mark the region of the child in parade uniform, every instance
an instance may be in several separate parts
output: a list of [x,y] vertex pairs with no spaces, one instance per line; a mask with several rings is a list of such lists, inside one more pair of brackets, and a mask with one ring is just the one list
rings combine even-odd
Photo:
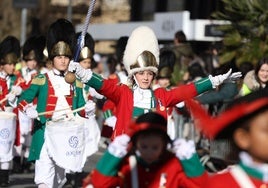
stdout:
[[[114,80],[115,84],[120,84],[118,83],[127,84],[127,76],[122,63],[123,59],[124,52],[127,42],[128,38],[127,36],[123,36],[118,39],[116,46],[116,49],[115,56],[111,56],[107,61],[108,71],[109,69],[109,74],[108,79],[113,80]],[[103,123],[102,130],[102,136],[104,140],[103,145],[105,148],[109,142],[111,136],[116,123],[116,115],[115,117],[116,111],[116,107],[112,100],[108,100],[110,99],[106,100],[102,108],[104,121]]]
[[[20,86],[19,86],[23,81],[22,77],[15,71],[15,66],[20,56],[20,44],[18,39],[12,36],[7,36],[0,44],[0,70],[1,96],[2,100],[0,105],[2,110],[8,113],[13,113],[15,118],[17,116],[13,112],[17,98],[17,94],[19,96],[22,90]],[[17,143],[15,143],[15,139],[10,135],[14,135],[16,131],[16,121],[15,124],[8,125],[10,127],[3,127],[7,125],[3,125],[2,125],[0,129],[1,134],[0,155],[0,186],[8,186],[9,182],[9,172],[12,168],[13,151],[13,145]],[[9,130],[12,125],[13,129]],[[7,133],[7,130],[12,131]],[[7,124],[7,122],[4,123]]]
[[[135,122],[129,126],[128,134],[121,135],[115,138],[113,142],[109,145],[108,149],[97,164],[96,169],[94,169],[84,182],[84,188],[90,182],[95,188],[104,187],[127,187],[131,188],[146,187],[156,188],[189,187],[189,188],[200,187],[206,179],[207,175],[195,152],[194,142],[181,139],[177,139],[172,143],[166,132],[167,121],[164,117],[157,113],[153,112],[149,112],[138,117]],[[172,144],[172,148],[168,150],[168,147]]]
[[243,187],[243,188],[266,187],[268,186],[267,171],[268,152],[267,147],[268,138],[267,134],[268,126],[268,92],[266,88],[265,90],[255,92],[236,99],[227,107],[226,111],[215,117],[211,118],[200,105],[193,101],[187,102],[193,114],[197,121],[197,125],[208,137],[216,140],[221,139],[227,139],[231,140],[231,144],[230,144],[233,158],[232,159],[236,164],[222,171],[212,175],[208,180],[204,188],[208,188],[215,187],[220,188],[227,187],[238,188]]
[[[97,93],[95,89],[90,87],[87,85],[83,84],[83,94],[85,101],[92,104],[92,114],[92,118],[91,118],[87,121],[88,126],[94,127],[96,131],[94,136],[95,136],[91,141],[95,140],[91,144],[92,151],[91,152],[92,154],[96,152],[98,149],[98,144],[100,137],[100,133],[98,124],[95,117],[95,106],[94,98],[101,99],[103,98],[103,96]],[[79,55],[79,62],[82,67],[86,69],[87,69],[91,68],[94,60],[93,61],[93,56],[95,52],[95,42],[91,35],[88,33],[85,34],[84,42],[84,46],[81,50],[80,54]],[[80,172],[72,173],[66,173],[67,182],[65,183],[64,187],[71,186],[77,187],[81,187],[82,181],[84,174],[83,170],[82,168]],[[81,34],[81,32],[76,34],[76,38],[78,39]],[[91,134],[93,134],[92,131]]]
[[[61,187],[65,182],[65,166],[59,165],[60,161],[56,161],[56,157],[52,151],[53,147],[47,138],[52,138],[47,135],[49,131],[47,127],[49,123],[59,124],[61,122],[71,122],[75,115],[72,110],[85,106],[85,109],[77,113],[85,118],[85,114],[90,114],[93,106],[91,104],[85,103],[83,96],[83,86],[81,82],[77,80],[74,84],[65,83],[64,75],[66,74],[70,60],[72,56],[75,43],[76,43],[74,26],[67,20],[63,19],[59,19],[50,25],[47,36],[47,48],[49,57],[53,64],[53,69],[44,74],[39,74],[33,79],[29,88],[23,92],[19,99],[18,108],[28,116],[34,119],[34,124],[32,138],[28,160],[31,161],[35,161],[35,183],[40,187]],[[36,108],[31,104],[36,97],[37,99],[37,106]],[[58,137],[58,140],[54,140],[53,143],[62,141]],[[62,153],[61,158],[66,157],[66,153]],[[72,141],[75,141],[78,137],[74,136]],[[65,165],[69,165],[65,158]],[[61,147],[65,148],[68,146],[62,145]],[[65,131],[63,126],[61,131]],[[81,163],[77,168],[80,168]]]
[[128,74],[130,86],[122,84],[118,85],[113,83],[109,80],[105,79],[94,73],[89,69],[83,69],[77,62],[71,62],[69,66],[69,71],[73,72],[75,71],[76,76],[81,79],[82,82],[95,88],[99,92],[115,103],[117,108],[116,117],[117,118],[115,127],[113,132],[112,139],[126,132],[127,127],[132,119],[150,111],[156,111],[161,114],[166,118],[167,116],[167,108],[173,106],[182,101],[196,96],[199,94],[216,87],[221,84],[224,80],[241,77],[241,73],[235,73],[231,74],[231,70],[225,74],[213,77],[205,78],[199,81],[178,87],[169,91],[163,88],[158,89],[153,91],[151,87],[153,79],[157,73],[159,61],[159,48],[157,39],[153,31],[148,26],[140,26],[134,30],[128,40],[124,55],[123,62]]
[[[25,65],[20,70],[22,76],[25,81],[23,85],[22,84],[22,89],[25,90],[29,87],[33,78],[37,75],[39,71],[38,69],[40,64],[42,64],[44,59],[43,50],[45,46],[46,41],[44,36],[35,36],[28,38],[23,46],[22,51],[22,57],[25,63]],[[13,172],[30,172],[31,163],[27,161],[29,154],[29,149],[31,142],[31,132],[33,124],[33,120],[18,110],[18,124],[19,129],[20,145],[15,148]],[[36,101],[34,101],[32,105],[36,105]]]
[[[86,33],[85,38],[85,42],[84,46],[81,50],[79,58],[79,62],[82,67],[86,69],[90,69],[93,67],[94,61],[93,56],[95,52],[95,42],[91,35],[88,33]],[[84,84],[84,95],[86,102],[87,100],[91,100],[94,98],[100,99],[104,98],[103,96],[97,93],[95,89]],[[77,33],[76,35],[77,39],[81,34],[82,33]]]

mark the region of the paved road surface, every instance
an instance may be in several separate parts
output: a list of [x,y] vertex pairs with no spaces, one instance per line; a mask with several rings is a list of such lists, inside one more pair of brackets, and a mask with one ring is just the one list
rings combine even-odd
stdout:
[[[32,169],[32,172],[27,174],[26,173],[22,174],[11,174],[10,177],[10,188],[35,188],[38,186],[35,186],[34,181],[34,169]],[[87,173],[91,171],[93,167],[95,167],[96,164],[99,158],[102,156],[104,149],[100,148],[98,152],[97,152],[93,155],[89,157],[85,165],[84,170]]]

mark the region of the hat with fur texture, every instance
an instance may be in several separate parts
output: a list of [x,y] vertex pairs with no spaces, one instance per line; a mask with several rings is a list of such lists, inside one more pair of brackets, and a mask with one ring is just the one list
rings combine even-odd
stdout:
[[23,55],[23,59],[26,61],[31,60],[35,60],[39,63],[40,63],[44,60],[44,56],[43,51],[45,48],[46,44],[46,40],[45,36],[31,36],[33,37],[29,37],[25,42],[22,49]]
[[18,39],[16,37],[12,36],[7,36],[0,44],[0,63],[1,65],[8,64],[15,64],[18,62],[20,55],[21,48],[20,47],[20,43]]
[[61,18],[51,24],[48,30],[47,37],[47,44],[48,56],[51,60],[56,56],[66,56],[71,58],[73,55],[74,49],[76,44],[75,31],[75,30],[71,22],[65,19]]
[[129,77],[130,77],[135,73],[140,71],[149,70],[157,74],[159,61],[159,48],[157,39],[153,30],[146,26],[141,26],[137,28],[136,28],[131,34],[128,40],[124,54],[123,61],[123,63],[128,73]]

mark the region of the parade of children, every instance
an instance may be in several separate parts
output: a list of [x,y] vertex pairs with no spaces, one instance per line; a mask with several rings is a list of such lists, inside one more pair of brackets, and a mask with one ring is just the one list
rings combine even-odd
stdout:
[[208,72],[207,61],[197,54],[186,37],[188,33],[181,30],[174,32],[174,43],[165,45],[154,25],[138,22],[111,45],[112,52],[102,52],[99,48],[99,37],[95,38],[90,29],[80,31],[71,20],[57,17],[47,25],[46,34],[30,35],[21,43],[16,37],[9,35],[0,40],[0,187],[12,187],[20,182],[30,182],[32,186],[21,184],[20,187],[57,188],[224,188],[268,188],[268,104],[268,58],[264,53],[247,71],[243,71],[235,58],[223,64],[217,56],[217,66]]

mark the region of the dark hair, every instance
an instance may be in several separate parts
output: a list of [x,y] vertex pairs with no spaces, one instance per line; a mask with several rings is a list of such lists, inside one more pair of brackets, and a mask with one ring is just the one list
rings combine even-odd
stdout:
[[135,122],[138,123],[146,123],[157,124],[165,126],[167,126],[167,120],[161,115],[155,112],[150,112],[143,114],[138,117]]
[[175,38],[178,42],[183,43],[187,42],[186,36],[184,32],[181,30],[177,31],[175,34]]
[[162,67],[166,67],[166,66],[170,67],[173,72],[174,65],[176,61],[176,54],[170,49],[166,48],[162,48],[160,51],[160,57],[159,55],[160,60],[159,67],[157,68],[161,69]]
[[[143,114],[136,119],[135,123],[139,126],[139,124],[144,123],[150,123],[148,124],[163,126],[163,128],[167,128],[167,121],[163,116],[158,113],[154,112],[150,112]],[[135,145],[136,141],[139,136],[156,135],[157,135],[162,138],[166,145],[167,144],[171,142],[171,141],[168,135],[167,136],[167,132],[161,129],[152,127],[144,130],[142,130],[133,135],[133,136],[131,139],[135,147]]]
[[198,63],[196,62],[194,63],[188,67],[188,71],[190,76],[191,81],[192,80],[198,77],[201,77],[202,78],[207,76],[206,73],[205,74],[203,67]]

